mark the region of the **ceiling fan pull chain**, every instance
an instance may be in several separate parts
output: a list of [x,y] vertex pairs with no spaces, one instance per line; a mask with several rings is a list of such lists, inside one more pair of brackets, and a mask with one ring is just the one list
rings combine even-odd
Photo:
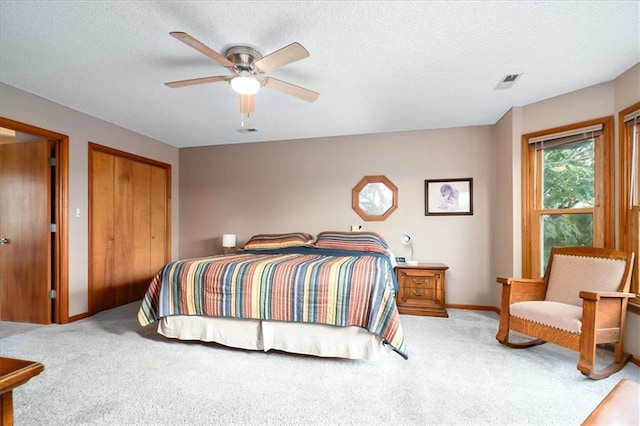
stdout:
[[244,114],[243,109],[244,103],[242,100],[242,95],[240,95],[241,114],[241,121],[240,125],[242,130],[244,127]]

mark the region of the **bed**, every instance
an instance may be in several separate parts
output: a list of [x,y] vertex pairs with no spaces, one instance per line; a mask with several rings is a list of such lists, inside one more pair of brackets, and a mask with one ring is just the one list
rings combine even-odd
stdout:
[[144,326],[158,321],[158,333],[173,339],[206,341],[243,349],[268,351],[272,349],[315,356],[357,359],[377,359],[392,350],[407,360],[408,354],[395,298],[397,283],[393,269],[393,257],[385,241],[375,233],[322,232],[315,238],[308,233],[264,234],[253,236],[239,253],[173,261],[164,266],[152,280],[138,313],[138,321]]

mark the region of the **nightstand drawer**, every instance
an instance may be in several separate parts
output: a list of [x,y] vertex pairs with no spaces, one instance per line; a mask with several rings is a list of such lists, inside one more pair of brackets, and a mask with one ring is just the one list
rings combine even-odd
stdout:
[[428,299],[432,300],[436,298],[436,293],[435,295],[436,289],[433,287],[405,287],[403,294],[407,299]]
[[398,265],[396,268],[396,275],[398,283],[398,291],[396,297],[396,301],[400,314],[406,314],[448,317],[445,307],[445,271],[449,268],[445,265],[441,264],[423,264],[414,265]]
[[408,276],[404,280],[405,282],[405,286],[410,287],[428,287],[435,288],[434,276]]
[[442,271],[414,270],[400,269],[399,274],[400,278],[403,279],[406,284],[410,286],[416,286],[433,285],[437,280],[441,280],[443,275]]

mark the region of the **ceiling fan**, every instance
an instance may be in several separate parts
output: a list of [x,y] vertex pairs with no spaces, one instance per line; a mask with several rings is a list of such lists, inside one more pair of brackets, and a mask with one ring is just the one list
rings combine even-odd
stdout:
[[170,35],[202,53],[228,69],[232,74],[225,76],[213,76],[169,82],[164,84],[169,87],[174,88],[206,83],[221,82],[229,82],[233,90],[241,95],[241,104],[242,112],[247,113],[252,112],[254,108],[254,101],[253,96],[263,87],[281,92],[308,102],[313,102],[319,97],[319,93],[272,77],[262,77],[263,74],[288,64],[308,57],[309,53],[303,46],[295,42],[265,56],[253,47],[242,45],[233,46],[227,49],[223,55],[215,51],[185,32],[170,32]]

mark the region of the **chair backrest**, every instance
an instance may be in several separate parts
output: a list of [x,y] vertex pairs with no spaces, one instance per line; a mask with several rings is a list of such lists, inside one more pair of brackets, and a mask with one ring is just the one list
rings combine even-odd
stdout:
[[570,304],[582,307],[582,301],[579,295],[579,291],[626,291],[625,286],[630,268],[627,263],[632,262],[633,257],[621,252],[606,249],[582,247],[578,248],[553,248],[546,273],[547,283],[547,291],[545,300]]

